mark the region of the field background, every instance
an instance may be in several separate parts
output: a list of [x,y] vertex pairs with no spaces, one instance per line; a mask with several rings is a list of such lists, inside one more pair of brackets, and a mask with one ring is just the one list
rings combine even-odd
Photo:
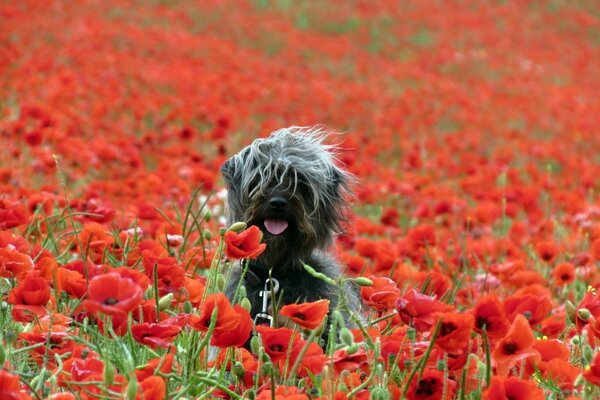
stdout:
[[[479,316],[477,305],[488,295],[496,299],[509,327],[524,314],[536,341],[510,370],[510,375],[533,384],[517,392],[527,398],[597,398],[600,372],[597,342],[600,331],[600,200],[600,3],[593,1],[311,1],[307,0],[201,1],[25,1],[0,1],[0,271],[2,364],[0,398],[43,398],[66,391],[80,398],[134,398],[137,385],[151,379],[137,395],[147,399],[234,396],[274,398],[275,386],[294,388],[278,395],[291,398],[478,398],[490,396],[489,383],[510,386],[490,355],[504,336],[489,339],[473,326],[461,349],[437,348],[435,321],[420,327],[401,305],[413,288],[453,307],[446,312]],[[147,302],[173,294],[162,302],[166,319],[198,313],[207,294],[219,288],[208,278],[219,260],[219,228],[224,224],[220,164],[253,140],[288,125],[321,126],[339,133],[340,162],[358,178],[352,219],[334,249],[352,277],[389,277],[364,294],[371,329],[353,333],[361,356],[324,354],[318,376],[274,374],[244,358],[244,366],[256,379],[252,382],[227,378],[228,362],[215,366],[203,354],[204,335],[179,318],[181,330],[167,339],[176,351],[135,341],[128,330],[112,333],[81,308],[91,278],[118,267],[139,270],[149,280],[141,285]],[[134,367],[174,354],[173,372],[134,377]],[[152,252],[153,262],[174,265],[180,283],[153,274],[145,251]],[[79,374],[63,364],[83,349],[97,353]],[[16,296],[25,281],[36,299]],[[32,305],[36,317],[14,318]],[[243,355],[224,349],[228,361]],[[84,279],[81,287],[67,285],[75,279]],[[346,350],[344,341],[329,350]],[[125,252],[121,243],[134,237]],[[439,385],[424,380],[428,372]]]

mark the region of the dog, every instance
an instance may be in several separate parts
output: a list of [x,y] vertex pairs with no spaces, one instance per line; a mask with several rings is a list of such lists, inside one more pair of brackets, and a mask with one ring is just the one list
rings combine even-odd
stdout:
[[[236,301],[239,286],[244,286],[246,295],[251,304],[251,314],[257,323],[271,323],[278,318],[273,309],[286,304],[308,302],[324,299],[330,300],[330,311],[336,308],[340,295],[345,295],[346,310],[356,311],[360,309],[360,297],[355,286],[350,283],[340,291],[339,287],[318,277],[319,273],[333,279],[341,277],[341,266],[328,250],[337,234],[343,233],[348,214],[349,201],[352,197],[351,185],[355,182],[354,176],[337,165],[336,158],[336,146],[323,143],[328,133],[319,128],[290,127],[275,131],[268,138],[258,139],[225,162],[221,169],[227,191],[226,213],[229,225],[240,221],[261,228],[266,249],[258,258],[235,265],[229,275],[228,283],[225,291],[230,300]],[[345,321],[350,324],[350,313],[341,309]],[[305,264],[309,265],[316,273],[308,273]],[[327,329],[324,329],[323,340],[327,340]]]

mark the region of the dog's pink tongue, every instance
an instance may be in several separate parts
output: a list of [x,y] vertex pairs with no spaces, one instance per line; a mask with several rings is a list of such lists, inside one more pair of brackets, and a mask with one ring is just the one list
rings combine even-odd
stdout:
[[264,222],[265,227],[268,231],[270,233],[273,235],[278,235],[285,231],[285,230],[288,226],[288,222],[286,220],[272,219],[266,219]]

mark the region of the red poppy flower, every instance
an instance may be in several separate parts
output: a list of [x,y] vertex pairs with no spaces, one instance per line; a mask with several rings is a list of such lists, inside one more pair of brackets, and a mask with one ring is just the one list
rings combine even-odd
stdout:
[[324,299],[319,301],[296,304],[291,304],[283,306],[280,310],[279,314],[286,317],[290,318],[293,322],[306,329],[314,329],[320,326],[322,323],[329,310],[329,300]]
[[167,348],[171,345],[171,343],[181,331],[182,327],[174,323],[173,319],[168,319],[159,323],[152,323],[134,324],[131,328],[131,332],[134,339],[139,342],[154,348],[158,347]]
[[217,293],[209,295],[202,303],[199,317],[194,316],[190,316],[190,326],[201,331],[207,331],[210,326],[213,309],[217,309],[217,318],[211,339],[211,345],[219,347],[227,347],[232,346],[239,347],[243,346],[250,336],[252,329],[252,320],[250,314],[242,307],[238,304],[232,306],[226,296],[222,293]]
[[528,321],[522,314],[517,314],[516,318],[506,334],[502,339],[498,341],[492,354],[492,359],[495,364],[498,375],[506,377],[510,369],[522,360],[532,357],[536,360],[540,358],[539,354],[533,347],[535,343],[535,339]]
[[583,329],[592,319],[591,317],[597,318],[600,317],[600,295],[595,291],[588,291],[584,297],[580,302],[577,307],[573,317],[575,320],[575,324],[579,333],[583,330]]
[[34,263],[30,256],[21,252],[15,248],[16,247],[8,243],[8,245],[0,249],[0,277],[14,277],[19,278],[23,277],[26,273],[34,268]]
[[56,271],[56,279],[57,287],[60,292],[66,292],[69,296],[77,298],[82,298],[86,294],[87,290],[87,282],[84,276],[80,272],[63,267],[58,267]]
[[224,237],[226,247],[225,248],[225,252],[228,258],[233,259],[239,259],[248,258],[252,259],[257,257],[266,249],[266,244],[260,243],[262,239],[262,232],[258,227],[253,225],[241,232],[227,231]]
[[143,299],[143,293],[142,288],[129,278],[123,277],[117,273],[108,273],[96,276],[90,280],[88,290],[88,298],[82,302],[82,308],[92,313],[100,312],[109,315],[117,315],[121,316],[136,309],[141,303]]
[[222,348],[229,347],[242,347],[248,340],[252,332],[253,322],[251,317],[248,311],[238,304],[233,304],[233,311],[239,316],[239,321],[236,329],[214,331],[211,340],[211,345]]
[[259,333],[266,353],[270,356],[271,360],[275,362],[286,359],[289,351],[294,345],[295,341],[299,339],[299,335],[294,330],[287,328],[273,328],[261,325],[256,327],[256,329]]
[[18,226],[27,223],[27,212],[23,204],[16,202],[11,201],[7,199],[0,199],[0,230],[7,230]]
[[421,376],[420,379],[414,378],[411,382],[410,386],[406,395],[408,400],[441,400],[444,398],[449,399],[454,398],[454,394],[456,386],[456,382],[444,377],[444,372],[432,369],[426,369]]
[[497,376],[493,376],[490,385],[483,393],[482,398],[485,400],[503,400],[507,399],[516,400],[544,400],[544,394],[542,390],[538,388],[534,381],[524,380],[514,377],[505,378]]
[[144,380],[139,383],[139,389],[141,392],[136,395],[135,400],[162,400],[166,399],[167,390],[165,381],[162,377],[156,376],[150,376]]
[[302,357],[297,373],[301,377],[306,377],[310,374],[315,375],[319,374],[323,370],[326,359],[325,355],[321,346],[314,342],[307,343],[305,340],[297,340],[292,349],[290,355],[290,364],[294,364],[300,355],[305,346],[308,346]]
[[542,260],[548,263],[552,263],[558,255],[559,251],[557,244],[552,241],[548,241],[544,240],[545,241],[540,241],[535,244],[534,247],[537,254]]
[[46,305],[50,298],[50,287],[47,281],[42,277],[37,276],[33,273],[29,273],[25,277],[8,295],[7,301],[12,304],[30,305],[41,306]]
[[475,325],[474,329],[481,334],[484,328],[487,334],[490,339],[495,340],[504,336],[509,329],[510,323],[506,317],[502,304],[499,301],[494,295],[481,297],[472,311],[475,319]]
[[85,224],[79,235],[79,241],[84,251],[90,250],[97,253],[101,253],[113,244],[115,240],[114,236],[101,224],[94,222],[90,222]]
[[395,308],[397,302],[400,297],[400,291],[395,282],[388,278],[375,276],[370,276],[369,278],[374,284],[370,286],[361,286],[361,295],[364,301],[370,306],[381,311]]
[[554,278],[555,284],[560,287],[573,283],[575,279],[575,268],[573,264],[569,262],[560,263],[553,269],[552,274]]
[[264,390],[260,392],[256,398],[256,400],[270,400],[274,399],[279,400],[309,400],[309,397],[305,394],[298,388],[294,386],[280,386],[276,388],[274,393],[269,389]]
[[517,294],[512,296],[507,297],[504,302],[504,308],[507,317],[510,321],[514,321],[515,317],[519,314],[524,315],[532,326],[537,324],[544,320],[550,312],[552,308],[552,304],[547,296],[538,296],[531,294]]
[[10,400],[27,400],[32,398],[25,392],[21,390],[21,387],[19,377],[16,375],[11,374],[3,370],[0,370],[0,398]]
[[418,292],[414,289],[410,289],[405,295],[398,300],[397,305],[397,309],[403,321],[408,324],[412,324],[417,330],[422,331],[430,329],[434,322],[434,314],[453,311],[453,307],[449,305],[436,300],[434,296],[429,296]]
[[159,372],[163,374],[168,374],[172,372],[173,363],[174,359],[174,347],[173,350],[162,357],[151,359],[147,364],[142,367],[135,370],[136,379],[140,382],[144,381],[149,377],[154,375]]
[[[451,313],[443,313],[439,315],[439,322],[440,324],[437,337],[435,341],[435,345],[445,352],[453,354],[461,354],[466,347],[471,338],[471,334],[473,330],[475,321],[473,315],[469,314]],[[432,333],[435,328],[435,324],[431,329]]]
[[367,364],[370,361],[364,348],[360,347],[358,351],[352,354],[348,354],[345,348],[336,350],[333,355],[334,368],[337,374],[345,371],[353,372]]
[[598,352],[594,358],[589,370],[588,370],[583,373],[583,377],[590,383],[596,386],[600,386],[600,352]]
[[581,372],[581,371],[567,360],[555,358],[543,364],[542,376],[547,380],[552,382],[564,392],[573,392],[575,380]]

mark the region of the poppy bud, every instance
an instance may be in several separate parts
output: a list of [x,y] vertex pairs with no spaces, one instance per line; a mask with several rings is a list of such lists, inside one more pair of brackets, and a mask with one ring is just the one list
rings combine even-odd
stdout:
[[585,308],[582,308],[577,311],[577,317],[583,320],[584,321],[588,321],[591,317],[592,316],[590,311],[589,310]]
[[258,354],[261,346],[261,342],[259,337],[257,336],[253,336],[251,339],[250,347],[253,354]]
[[269,376],[272,370],[272,363],[270,362],[266,362],[262,365],[261,370],[261,375],[264,376]]
[[340,329],[340,336],[341,342],[347,346],[352,346],[354,343],[354,338],[352,334],[348,328],[344,327]]
[[225,283],[225,278],[223,274],[219,273],[216,280],[217,291],[221,292],[224,291]]
[[388,390],[382,387],[376,387],[371,390],[370,397],[370,399],[375,400],[388,400],[390,397]]
[[239,298],[243,298],[242,299],[247,297],[247,294],[245,286],[243,286],[243,285],[239,287]]
[[243,308],[247,311],[250,312],[251,310],[251,304],[248,298],[244,297],[241,301],[240,303],[242,307]]
[[590,364],[592,363],[594,358],[594,354],[593,350],[590,345],[584,345],[582,349],[582,353],[583,357],[588,364]]
[[364,277],[357,277],[352,280],[358,285],[361,286],[371,286],[373,285],[373,281],[371,279]]
[[332,285],[336,285],[336,284],[335,280],[329,277],[322,273],[318,272],[312,267],[306,264],[303,264],[305,270],[312,276],[316,278],[324,281]]
[[235,222],[230,226],[229,230],[236,232],[238,232],[238,233],[246,229],[247,228],[247,224],[244,222]]
[[186,314],[190,314],[193,310],[193,307],[190,301],[189,300],[185,300],[183,304],[183,310]]
[[238,361],[237,360],[233,367],[233,371],[236,376],[241,379],[242,378],[243,378],[245,374],[245,370],[242,364]]
[[210,221],[210,220],[212,216],[212,214],[210,210],[206,210],[205,214],[204,212],[203,218],[206,222]]
[[346,353],[349,355],[351,355],[355,353],[359,350],[359,346],[357,343],[353,343],[352,345],[346,347]]
[[161,311],[162,311],[169,307],[172,303],[173,299],[173,293],[169,293],[159,299],[159,304],[158,304],[160,312]]
[[210,230],[206,229],[205,229],[202,234],[203,239],[208,240],[212,239],[212,234]]
[[227,231],[227,229],[223,227],[219,228],[219,234],[222,238],[224,236]]
[[442,371],[444,371],[447,367],[445,360],[441,359],[438,359],[437,362],[436,366],[437,370]]
[[410,327],[409,327],[406,332],[406,336],[409,340],[410,342],[414,342],[416,338],[416,331],[414,328]]
[[333,321],[339,326],[345,326],[345,323],[344,318],[342,314],[339,310],[335,309],[333,312]]

